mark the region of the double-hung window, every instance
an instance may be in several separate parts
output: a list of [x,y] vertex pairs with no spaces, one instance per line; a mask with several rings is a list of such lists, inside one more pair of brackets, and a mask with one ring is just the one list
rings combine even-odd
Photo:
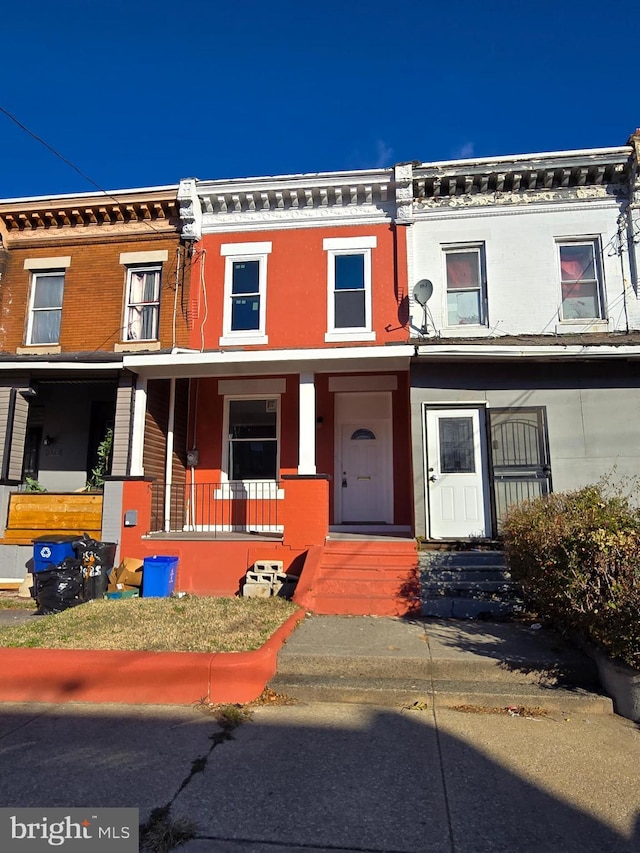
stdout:
[[561,321],[592,320],[603,319],[604,315],[599,243],[597,239],[558,242],[561,286]]
[[278,468],[278,398],[263,398],[261,399],[228,399],[228,472],[229,480],[236,481],[259,480],[276,480]]
[[267,259],[272,249],[271,242],[225,244],[221,245],[221,255],[225,257],[225,267],[223,333],[219,340],[220,345],[231,344],[259,344],[268,343],[266,332],[266,303]]
[[376,340],[372,325],[372,250],[377,244],[377,237],[371,236],[350,238],[326,238],[323,242],[323,248],[328,254],[328,293],[327,297],[328,319],[325,341],[354,340]]
[[161,266],[150,266],[148,267],[129,267],[127,273],[127,299],[125,311],[124,330],[124,341],[137,341],[158,340],[158,334],[160,296]]
[[487,321],[484,253],[482,244],[466,246],[446,247],[444,251],[446,290],[446,326],[453,327],[463,325],[486,325]]
[[64,270],[45,270],[32,273],[31,299],[27,333],[27,345],[35,345],[58,344],[60,337],[60,332],[65,276]]

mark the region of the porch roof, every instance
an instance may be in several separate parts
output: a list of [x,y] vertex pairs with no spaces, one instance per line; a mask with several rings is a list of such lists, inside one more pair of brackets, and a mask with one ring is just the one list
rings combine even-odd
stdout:
[[149,378],[174,378],[240,375],[268,375],[288,373],[319,372],[358,372],[406,370],[415,351],[414,345],[400,344],[385,346],[350,346],[316,349],[296,349],[239,351],[219,350],[201,352],[190,350],[176,350],[166,353],[124,355],[123,366],[131,371]]

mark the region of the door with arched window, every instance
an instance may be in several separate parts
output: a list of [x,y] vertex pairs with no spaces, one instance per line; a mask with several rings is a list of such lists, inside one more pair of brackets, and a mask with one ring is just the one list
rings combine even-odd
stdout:
[[388,467],[390,458],[389,425],[386,420],[367,420],[360,422],[343,423],[341,434],[341,462],[339,470],[340,484],[339,492],[341,500],[340,514],[342,523],[392,523],[392,489]]

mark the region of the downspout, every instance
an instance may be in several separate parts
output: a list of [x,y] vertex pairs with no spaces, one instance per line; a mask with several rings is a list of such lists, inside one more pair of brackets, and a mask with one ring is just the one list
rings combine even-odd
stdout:
[[165,475],[164,531],[169,533],[171,525],[171,498],[172,476],[172,461],[174,445],[175,405],[175,391],[176,381],[174,376],[170,380],[169,406],[167,432]]

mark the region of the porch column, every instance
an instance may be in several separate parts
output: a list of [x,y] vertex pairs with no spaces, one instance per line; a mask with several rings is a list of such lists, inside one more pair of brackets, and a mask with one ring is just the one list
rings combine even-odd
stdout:
[[164,529],[167,533],[171,528],[171,491],[173,468],[174,431],[175,421],[175,400],[176,382],[175,378],[170,378],[169,403],[166,446],[165,473],[165,484]]
[[299,454],[298,475],[316,475],[316,407],[314,374],[309,372],[299,374]]
[[134,395],[134,407],[133,426],[131,440],[131,452],[130,475],[135,477],[144,476],[143,458],[144,442],[145,423],[147,399],[147,382],[146,378],[138,376],[136,381],[136,385]]

